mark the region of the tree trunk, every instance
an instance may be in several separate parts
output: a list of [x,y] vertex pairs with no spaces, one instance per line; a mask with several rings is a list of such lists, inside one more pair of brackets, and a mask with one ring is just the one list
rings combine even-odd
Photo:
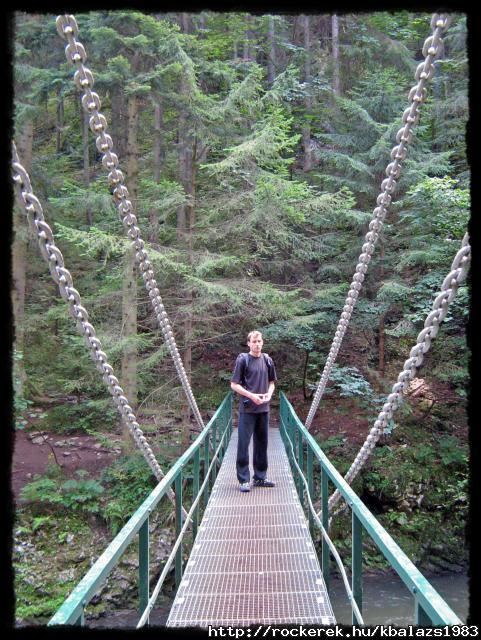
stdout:
[[306,349],[305,354],[304,366],[303,371],[303,396],[305,400],[311,399],[313,394],[311,391],[310,395],[307,390],[307,371],[310,353],[310,351]]
[[[190,135],[187,139],[188,143],[184,149],[184,160],[183,169],[185,173],[183,182],[184,188],[190,199],[185,208],[186,222],[186,231],[185,238],[187,249],[189,264],[192,268],[193,262],[193,238],[195,223],[195,202],[196,180],[196,142],[192,142]],[[194,292],[192,288],[188,288],[185,305],[184,328],[184,367],[189,381],[191,381],[192,365],[192,326],[193,318],[192,307],[194,296]],[[188,446],[190,439],[191,409],[187,399],[184,399],[182,410],[182,438],[184,447]]]
[[[309,83],[311,79],[311,52],[310,29],[310,17],[303,14],[302,19],[304,35],[305,60],[304,67],[304,82]],[[303,162],[303,171],[308,172],[312,167],[311,132],[309,124],[307,120],[302,129],[302,143],[304,155]],[[305,102],[306,116],[310,116],[311,105],[312,101],[310,95],[306,95]],[[310,91],[309,85],[306,90]]]
[[378,326],[378,370],[381,375],[384,375],[385,367],[385,318],[386,314],[384,313],[380,315]]
[[62,87],[58,86],[57,91],[57,98],[56,121],[56,153],[60,154],[62,146],[61,141],[61,134],[64,123],[64,103],[63,98],[61,95],[61,88]]
[[[178,137],[178,156],[179,160],[178,171],[178,177],[179,183],[183,186],[186,193],[188,193],[187,185],[189,184],[188,172],[189,156],[188,122],[185,114],[181,111],[179,114]],[[186,205],[184,204],[177,208],[177,240],[183,244],[186,232]],[[180,85],[180,93],[183,95],[188,92],[185,81],[182,77]]]
[[201,13],[198,17],[198,37],[201,39],[205,39],[205,36],[206,37],[204,32],[205,28],[205,18],[204,14]]
[[[186,175],[187,171],[186,167],[187,163],[187,156],[185,134],[181,127],[179,131],[179,182],[183,185],[185,185]],[[184,204],[178,207],[177,212],[177,239],[180,243],[184,242],[186,231],[186,205]]]
[[[164,156],[163,142],[162,138],[163,132],[163,109],[159,97],[156,97],[154,107],[154,130],[153,153],[153,176],[156,184],[160,184],[161,169]],[[149,241],[154,242],[158,242],[158,230],[159,226],[158,213],[156,208],[149,209],[149,218],[150,226]]]
[[[385,367],[385,320],[387,312],[380,314],[378,326],[378,370],[381,375],[384,375]],[[379,248],[380,264],[379,281],[382,282],[384,278],[384,267],[383,262],[385,253],[384,252],[384,243],[380,237],[378,242]]]
[[245,18],[245,33],[243,47],[243,59],[246,63],[251,60],[251,23],[252,17],[248,14]]
[[191,33],[190,17],[188,13],[182,12],[180,16],[180,23],[181,29],[184,34],[188,34]]
[[[133,409],[137,407],[137,354],[135,340],[137,333],[137,290],[135,256],[135,249],[132,245],[126,252],[124,258],[124,271],[122,297],[122,308],[123,336],[126,341],[122,355],[122,384]],[[126,166],[127,170],[126,179],[134,214],[137,212],[138,149],[137,145],[138,123],[138,104],[136,95],[130,95],[128,99],[127,156]],[[127,428],[124,424],[123,440],[124,448],[128,452],[132,447],[132,442]]]
[[339,46],[339,21],[338,16],[334,14],[332,17],[332,45],[333,67],[333,91],[336,96],[341,96],[340,73]]
[[[25,331],[24,327],[25,315],[25,300],[27,259],[28,229],[25,214],[20,210],[19,206],[15,204],[13,214],[14,235],[12,245],[12,277],[13,283],[12,294],[12,304],[15,328],[14,348],[19,357],[15,362],[15,391],[19,397],[23,397],[27,378],[24,361],[24,347]],[[27,120],[18,148],[20,159],[27,172],[31,172],[34,124],[32,120]]]
[[274,16],[270,15],[269,17],[268,40],[269,47],[268,56],[268,67],[267,72],[268,86],[272,88],[275,78],[276,59],[275,40],[275,25]]
[[[82,138],[83,160],[83,183],[86,188],[88,188],[90,184],[90,170],[89,147],[89,115],[82,110]],[[85,211],[86,221],[87,226],[90,227],[93,222],[92,211],[91,207],[87,203]]]
[[128,99],[128,116],[127,139],[126,163],[127,173],[126,180],[135,215],[137,215],[137,202],[138,180],[138,145],[137,141],[138,127],[138,100],[136,95],[130,95]]
[[123,101],[122,94],[119,88],[115,87],[110,91],[111,99],[111,106],[112,122],[111,127],[114,146],[114,150],[121,159],[124,155],[125,145],[123,105]]
[[[137,290],[135,256],[135,249],[132,245],[126,251],[124,257],[124,269],[122,287],[122,317],[123,339],[127,341],[123,348],[122,354],[121,375],[122,385],[131,406],[135,411],[137,404],[137,354],[135,340],[137,332]],[[127,426],[123,424],[123,448],[126,453],[132,450],[132,440]]]

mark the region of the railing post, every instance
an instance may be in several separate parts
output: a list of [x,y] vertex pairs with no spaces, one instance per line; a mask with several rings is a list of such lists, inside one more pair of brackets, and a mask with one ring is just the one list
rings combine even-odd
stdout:
[[222,413],[219,417],[219,423],[220,427],[219,436],[219,442],[222,441],[222,444],[219,453],[219,462],[222,463],[224,455],[225,445],[225,435],[226,427],[225,412],[225,408]]
[[77,619],[74,624],[76,626],[84,626],[85,624],[84,608],[85,604],[83,604],[81,613]]
[[424,609],[415,596],[415,625],[423,627],[430,627],[434,625],[431,619]]
[[290,441],[292,443],[291,436],[290,412],[286,411],[285,418],[286,445],[287,454],[290,466],[292,466],[292,454]]
[[[307,475],[308,489],[311,501],[314,505],[314,488],[313,465],[313,452],[308,442],[307,445]],[[309,528],[312,536],[314,530],[314,520],[311,509],[308,507],[308,514]]]
[[291,463],[292,471],[294,479],[296,491],[298,492],[297,467],[295,467],[294,460],[297,459],[297,434],[295,429],[293,417],[289,411],[289,417],[290,437],[292,445],[291,454]]
[[225,426],[224,430],[225,436],[223,450],[223,458],[225,455],[230,439],[230,414],[229,405],[227,402],[223,417]]
[[[215,420],[212,427],[212,435],[213,449],[213,453],[214,455],[217,448],[217,420]],[[215,482],[217,474],[217,462],[213,465],[212,470],[212,487]]]
[[[198,495],[200,486],[200,448],[197,448],[194,455],[193,485],[193,501],[195,501]],[[193,539],[195,540],[197,533],[199,521],[199,502],[194,510],[193,517]]]
[[149,516],[141,526],[139,530],[139,611],[140,616],[147,606],[149,598]]
[[280,425],[280,431],[281,439],[283,440],[285,448],[287,449],[286,445],[284,423],[284,402],[283,397],[281,394],[280,401],[279,411]]
[[[205,439],[204,444],[204,482],[207,477],[208,470],[210,465],[210,432],[208,432]],[[204,505],[206,508],[209,498],[209,481],[207,481],[205,485],[204,492]]]
[[298,450],[297,452],[298,464],[301,471],[298,472],[298,490],[299,500],[302,508],[304,508],[304,484],[302,478],[302,473],[304,472],[303,461],[303,435],[296,422],[296,429],[298,436],[297,440],[298,442]]
[[[322,520],[322,524],[326,532],[328,532],[329,523],[328,500],[328,477],[327,473],[323,468],[321,462],[321,498]],[[322,542],[322,570],[324,581],[326,585],[326,588],[329,592],[330,570],[330,553],[327,541],[325,540],[323,535]]]
[[[362,525],[356,514],[352,511],[352,589],[353,597],[361,613],[362,613],[362,601],[363,597],[362,576],[362,536],[363,532]],[[359,624],[353,612],[352,613],[352,624]]]
[[[176,524],[176,540],[179,536],[182,528],[182,469],[180,469],[175,479],[175,502]],[[175,571],[176,591],[179,587],[182,579],[182,541],[177,550],[175,558]]]

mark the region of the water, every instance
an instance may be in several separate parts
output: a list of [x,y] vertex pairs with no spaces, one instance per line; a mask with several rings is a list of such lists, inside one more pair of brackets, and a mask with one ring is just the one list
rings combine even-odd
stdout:
[[[365,575],[363,579],[363,617],[366,625],[389,624],[400,626],[406,626],[414,623],[414,599],[402,581],[397,575],[379,576]],[[438,593],[444,599],[462,621],[466,622],[469,609],[469,589],[468,576],[462,573],[431,576],[425,575],[427,579]],[[344,584],[340,578],[331,578],[330,597],[336,619],[339,624],[351,624],[351,608],[345,594]]]

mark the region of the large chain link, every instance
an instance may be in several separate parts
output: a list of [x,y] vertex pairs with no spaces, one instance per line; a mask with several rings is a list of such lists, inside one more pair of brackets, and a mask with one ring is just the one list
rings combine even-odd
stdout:
[[[405,362],[403,368],[371,430],[350,468],[344,477],[347,482],[351,483],[363,466],[371,453],[393,414],[403,400],[402,393],[409,387],[409,381],[413,379],[422,363],[425,355],[431,347],[431,342],[437,334],[441,323],[447,314],[449,304],[455,296],[459,286],[466,277],[471,255],[468,233],[463,238],[461,247],[454,259],[449,273],[444,280],[439,293],[433,303],[432,308],[425,321],[423,330],[419,334],[415,345],[410,352],[410,356]],[[340,497],[337,489],[329,499],[329,510],[337,503]]]
[[450,18],[444,14],[433,14],[431,21],[432,35],[426,39],[423,48],[424,61],[419,64],[415,73],[417,84],[411,88],[408,99],[413,102],[404,112],[402,118],[404,125],[398,132],[396,137],[397,145],[391,151],[391,161],[386,169],[387,178],[381,183],[381,192],[377,198],[377,206],[374,210],[374,216],[369,225],[369,231],[366,235],[361,254],[350,287],[328,356],[306,420],[305,425],[309,429],[325,389],[332,367],[335,361],[347,328],[380,233],[391,201],[391,195],[394,191],[401,172],[401,162],[407,157],[407,145],[412,141],[412,130],[419,120],[420,115],[419,106],[425,100],[427,93],[424,85],[432,78],[435,71],[434,60],[442,55],[443,47],[441,35],[449,26]]
[[189,382],[157,284],[151,264],[133,210],[132,203],[129,199],[129,193],[124,181],[124,174],[118,169],[119,161],[117,156],[113,151],[113,140],[107,132],[107,120],[100,112],[101,104],[98,94],[92,91],[94,79],[90,70],[84,66],[87,56],[84,46],[75,38],[78,34],[78,25],[73,15],[63,15],[56,18],[57,31],[62,38],[68,41],[65,52],[68,61],[77,67],[74,77],[75,84],[83,94],[82,101],[83,110],[90,115],[89,125],[92,132],[97,135],[96,144],[98,150],[102,155],[102,165],[109,171],[108,180],[113,192],[113,197],[119,212],[123,218],[124,229],[136,250],[136,260],[140,270],[158,322],[174,363],[188,401],[199,427],[204,428],[204,424]]
[[[122,388],[102,348],[101,342],[96,336],[96,332],[82,303],[79,292],[74,288],[72,276],[65,266],[62,254],[56,246],[52,230],[45,220],[42,205],[33,192],[29,176],[27,172],[20,162],[15,143],[12,143],[12,161],[13,179],[16,186],[17,196],[21,207],[25,210],[30,227],[37,239],[41,254],[48,264],[51,274],[59,289],[60,295],[68,303],[70,315],[76,320],[76,325],[79,332],[83,337],[98,370],[102,373],[103,379],[121,416],[122,420],[128,429],[158,481],[162,479],[164,475],[137,421],[136,417]],[[169,498],[174,501],[174,494],[170,489]]]

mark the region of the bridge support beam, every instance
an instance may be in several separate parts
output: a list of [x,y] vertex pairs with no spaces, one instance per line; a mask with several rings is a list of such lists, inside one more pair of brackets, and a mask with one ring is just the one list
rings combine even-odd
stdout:
[[415,599],[415,612],[414,610],[415,624],[418,626],[425,627],[429,627],[433,626],[433,622],[429,616],[423,608],[416,597]]
[[[200,483],[200,449],[197,449],[194,455],[193,487],[193,496],[195,497],[199,493]],[[193,539],[195,539],[197,535],[199,520],[199,504],[198,504],[193,514]]]
[[[323,469],[321,472],[321,498],[322,520],[322,525],[327,532],[329,528],[328,492],[328,475]],[[322,572],[327,591],[329,591],[330,573],[330,553],[328,544],[324,537],[322,539]]]
[[[313,462],[313,451],[309,446],[307,449],[307,476],[309,496],[314,497],[314,485]],[[312,536],[315,530],[314,523],[314,519],[310,508],[308,514],[309,528]]]
[[[182,470],[179,471],[175,479],[175,502],[176,524],[176,540],[179,536],[182,528]],[[182,578],[182,543],[180,543],[175,556],[175,573],[176,589],[179,589]]]
[[139,614],[141,615],[147,606],[149,598],[149,518],[147,518],[139,530]]
[[[362,535],[363,531],[361,522],[354,512],[352,512],[352,589],[353,597],[361,613],[362,613],[362,601],[363,597],[362,580]],[[358,624],[358,620],[356,618],[353,609],[352,616],[352,624]]]

